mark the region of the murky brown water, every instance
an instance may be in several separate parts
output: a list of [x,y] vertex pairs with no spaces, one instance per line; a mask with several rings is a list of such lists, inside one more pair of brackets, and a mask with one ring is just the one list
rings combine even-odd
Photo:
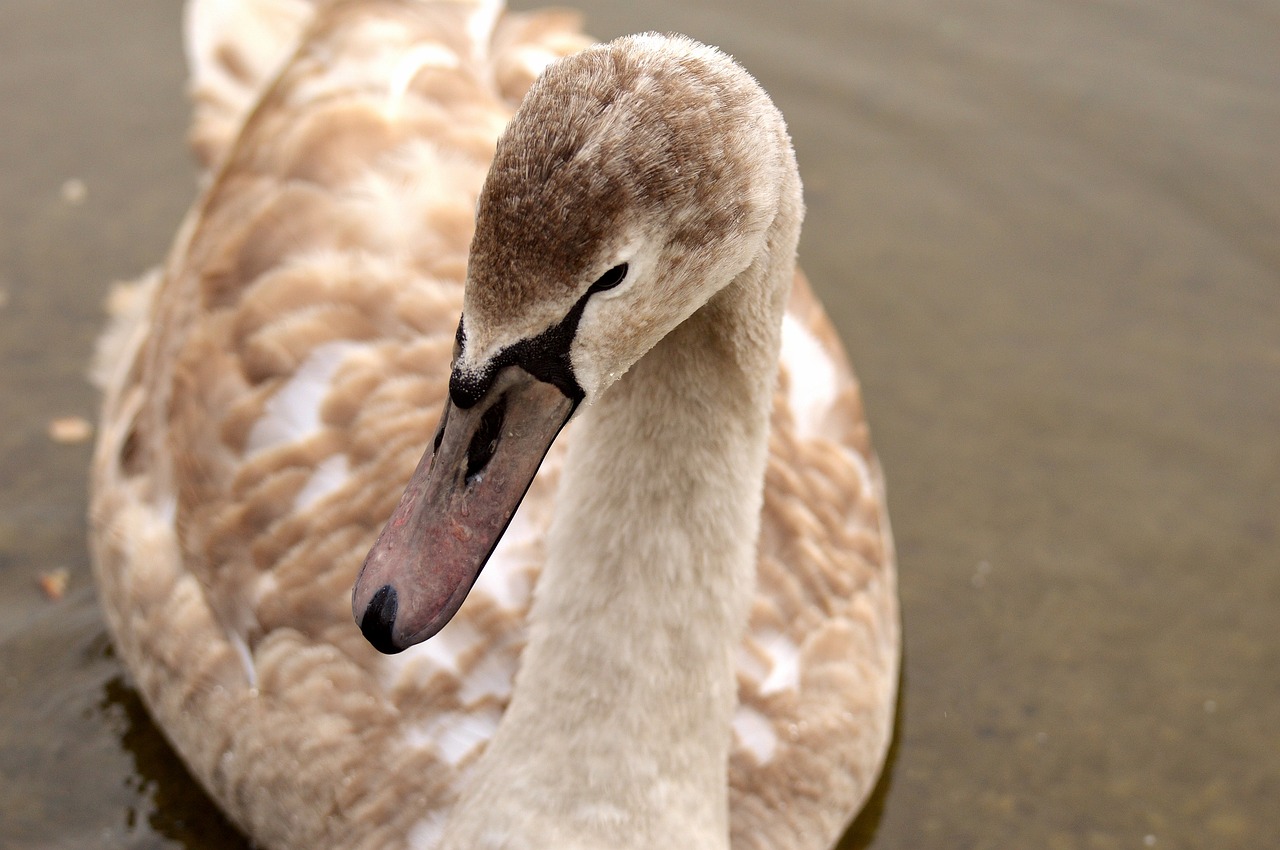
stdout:
[[[900,553],[907,648],[900,735],[889,775],[849,848],[1256,848],[1280,845],[1280,477],[1280,4],[1271,0],[870,0],[866,1],[578,3],[598,36],[647,29],[680,30],[727,48],[761,78],[790,119],[808,189],[809,214],[801,258],[836,319],[862,376],[890,491]],[[56,444],[45,433],[51,418],[94,415],[96,398],[83,379],[107,284],[159,261],[194,189],[185,148],[178,4],[172,0],[2,0],[0,25],[0,848],[241,848],[143,714],[108,646],[89,581],[83,523],[88,444]],[[51,603],[36,586],[39,573],[68,568],[68,595]]]

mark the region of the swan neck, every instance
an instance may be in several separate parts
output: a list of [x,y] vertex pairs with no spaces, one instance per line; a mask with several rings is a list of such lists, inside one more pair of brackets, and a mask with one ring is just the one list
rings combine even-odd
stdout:
[[680,845],[702,849],[728,847],[727,765],[736,697],[735,657],[754,590],[756,548],[782,315],[792,279],[800,216],[798,177],[791,180],[757,259],[648,353],[577,420],[548,540],[548,555],[530,616],[530,632],[511,704],[446,832],[445,847],[655,847],[680,836]]

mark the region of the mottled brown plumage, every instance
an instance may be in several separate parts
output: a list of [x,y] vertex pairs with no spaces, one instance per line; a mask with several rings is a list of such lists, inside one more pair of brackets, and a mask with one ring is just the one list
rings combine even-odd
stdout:
[[[367,645],[350,619],[350,583],[430,436],[444,398],[477,204],[498,134],[546,61],[586,45],[566,14],[502,15],[482,4],[370,0],[320,3],[229,3],[277,37],[252,43],[217,28],[194,33],[195,145],[210,169],[205,191],[185,222],[164,268],[141,286],[112,334],[92,495],[93,548],[104,607],[116,644],[158,722],[219,805],[263,847],[429,848],[509,699],[531,592],[540,567],[570,427],[552,449],[507,537],[453,624],[418,652],[385,659]],[[888,743],[898,666],[897,587],[881,477],[871,450],[857,386],[821,307],[798,275],[784,324],[782,365],[773,409],[759,542],[758,588],[738,660],[739,708],[729,769],[731,842],[735,848],[828,847],[870,791]],[[699,186],[672,178],[662,198],[601,198],[590,213],[557,211],[559,227],[601,240],[630,206],[684,199]],[[538,307],[562,296],[519,289],[526,274],[467,303],[477,317],[517,315],[536,326]],[[489,236],[495,245],[520,240],[543,263],[572,272],[580,257],[545,232],[509,231],[510,209]],[[567,146],[566,169],[591,167],[560,111],[534,117]],[[743,218],[745,210],[721,209],[681,225],[689,240]],[[602,77],[653,73],[601,52],[586,66]],[[536,167],[500,153],[484,204],[503,204],[502,170]],[[521,197],[530,215],[556,206],[554,178],[547,197]],[[480,251],[473,264],[505,261]]]

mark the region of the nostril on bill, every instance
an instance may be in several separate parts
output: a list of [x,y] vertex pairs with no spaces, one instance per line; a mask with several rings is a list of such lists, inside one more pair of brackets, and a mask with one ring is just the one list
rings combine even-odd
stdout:
[[370,601],[360,622],[361,631],[372,646],[383,654],[396,654],[404,648],[396,645],[392,635],[398,607],[397,593],[391,585],[385,585],[376,591]]
[[448,419],[449,410],[451,405],[446,403],[432,443],[432,450],[433,456],[438,453],[442,443]]
[[468,484],[477,475],[481,473],[494,456],[501,436],[505,413],[506,400],[505,396],[499,398],[482,416],[477,429],[468,447],[465,478]]

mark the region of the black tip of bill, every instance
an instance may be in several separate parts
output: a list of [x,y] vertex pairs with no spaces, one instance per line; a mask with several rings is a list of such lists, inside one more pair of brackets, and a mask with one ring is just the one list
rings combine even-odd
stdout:
[[360,622],[361,631],[371,645],[380,652],[390,655],[398,653],[404,649],[395,643],[393,633],[398,605],[396,591],[391,585],[384,585],[372,596]]

